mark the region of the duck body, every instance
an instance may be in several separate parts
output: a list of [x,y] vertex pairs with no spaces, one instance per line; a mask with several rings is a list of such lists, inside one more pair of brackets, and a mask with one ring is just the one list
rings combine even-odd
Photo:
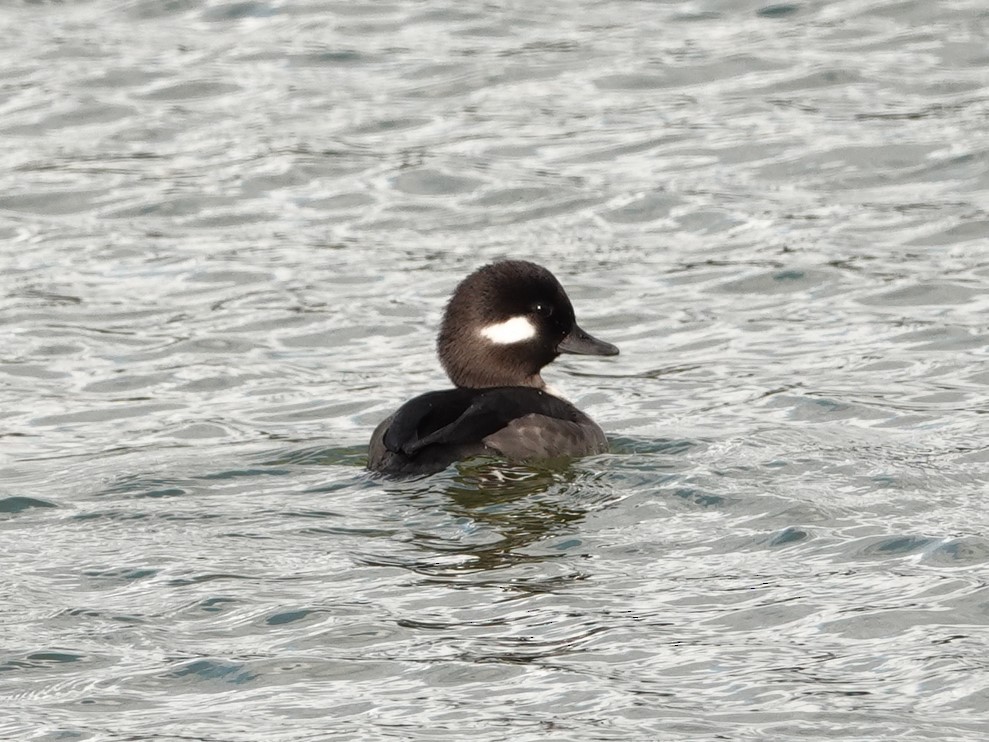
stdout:
[[607,451],[607,440],[601,428],[588,416],[570,403],[544,390],[530,387],[497,387],[482,389],[457,388],[426,393],[407,402],[376,428],[370,442],[368,467],[373,470],[399,474],[425,474],[440,471],[456,461],[480,455],[499,456],[511,461],[585,456]]
[[447,307],[437,343],[440,360],[456,387],[415,396],[377,426],[369,444],[368,469],[386,474],[417,475],[434,473],[461,459],[484,455],[519,461],[591,455],[607,451],[607,440],[601,428],[585,413],[547,389],[539,371],[561,353],[617,355],[617,347],[591,337],[576,324],[573,308],[562,286],[548,270],[528,261],[511,260],[490,264],[475,271],[459,284]]

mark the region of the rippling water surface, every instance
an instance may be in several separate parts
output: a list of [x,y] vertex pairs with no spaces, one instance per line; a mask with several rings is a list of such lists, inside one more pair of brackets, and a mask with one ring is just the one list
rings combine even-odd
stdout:
[[[5,4],[0,11],[0,627],[0,738],[15,740],[649,740],[983,740],[989,732],[989,392],[989,11],[983,0],[867,0],[509,3],[99,1]],[[432,352],[433,335],[445,299],[458,280],[485,260],[526,256],[548,265],[569,289],[584,327],[623,348],[617,359],[562,359],[547,376],[609,431],[613,452],[554,469],[476,462],[421,481],[376,481],[362,471],[370,429],[401,400],[446,383]]]

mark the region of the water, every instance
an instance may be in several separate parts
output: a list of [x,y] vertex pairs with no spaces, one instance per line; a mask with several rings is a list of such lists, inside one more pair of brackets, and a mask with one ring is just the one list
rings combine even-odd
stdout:
[[[793,2],[317,3],[90,2],[67,4],[7,3],[0,11],[0,555],[0,738],[14,740],[631,740],[983,740],[989,732],[989,450],[987,446],[989,274],[989,15],[982,0]],[[546,376],[609,431],[614,452],[559,469],[476,463],[421,481],[390,483],[363,474],[364,447],[373,425],[405,398],[445,384],[431,347],[442,305],[457,280],[485,261],[506,255],[539,259],[568,287],[583,327],[623,348],[617,359],[561,359]]]

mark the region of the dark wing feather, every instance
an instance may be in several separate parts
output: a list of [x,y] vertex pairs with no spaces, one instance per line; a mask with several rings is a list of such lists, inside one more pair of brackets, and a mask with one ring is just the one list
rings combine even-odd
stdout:
[[[388,420],[379,425],[372,437],[368,467],[378,471],[439,470],[457,459],[488,452],[516,459],[545,457],[550,450],[556,455],[581,455],[600,452],[606,445],[603,434],[593,422],[569,403],[541,390],[531,388],[510,387],[475,390],[460,388],[424,394],[407,402]],[[581,436],[589,430],[595,437],[592,446],[581,445]],[[517,440],[518,432],[523,434],[523,440]]]
[[402,405],[392,418],[383,438],[384,447],[391,452],[411,455],[422,447],[420,440],[456,419],[468,407],[472,397],[460,388],[423,394]]
[[461,414],[447,424],[437,428],[405,449],[409,453],[414,453],[429,445],[484,441],[489,436],[501,430],[518,419],[531,414],[537,414],[545,418],[555,418],[563,420],[575,420],[575,414],[580,414],[572,405],[542,391],[528,388],[496,388],[476,391],[469,405]]

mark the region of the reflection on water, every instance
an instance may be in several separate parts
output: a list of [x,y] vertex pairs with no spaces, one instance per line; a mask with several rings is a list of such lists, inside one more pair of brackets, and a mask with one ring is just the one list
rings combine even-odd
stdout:
[[457,466],[455,471],[415,482],[389,483],[383,489],[393,501],[431,513],[443,514],[439,527],[414,529],[407,543],[414,547],[413,557],[384,554],[376,556],[366,554],[361,558],[368,564],[396,564],[433,577],[488,571],[516,564],[554,558],[554,554],[526,549],[550,538],[578,534],[577,527],[590,508],[603,506],[603,498],[594,491],[599,488],[600,475],[575,470],[561,462],[557,468],[519,464],[507,465],[495,460],[473,459]]
[[[3,739],[424,739],[982,739],[989,703],[979,664],[989,644],[984,604],[989,545],[983,499],[989,472],[986,432],[989,160],[984,137],[988,20],[981,0],[934,4],[917,0],[610,2],[551,4],[160,2],[94,2],[65,6],[9,5],[0,57],[0,335],[0,518]],[[567,287],[585,326],[621,344],[623,355],[604,363],[564,357],[549,370],[552,383],[610,432],[612,453],[559,466],[467,461],[435,477],[396,483],[363,471],[371,428],[405,398],[447,384],[433,355],[434,333],[451,288],[480,263],[507,255],[545,262]]]

